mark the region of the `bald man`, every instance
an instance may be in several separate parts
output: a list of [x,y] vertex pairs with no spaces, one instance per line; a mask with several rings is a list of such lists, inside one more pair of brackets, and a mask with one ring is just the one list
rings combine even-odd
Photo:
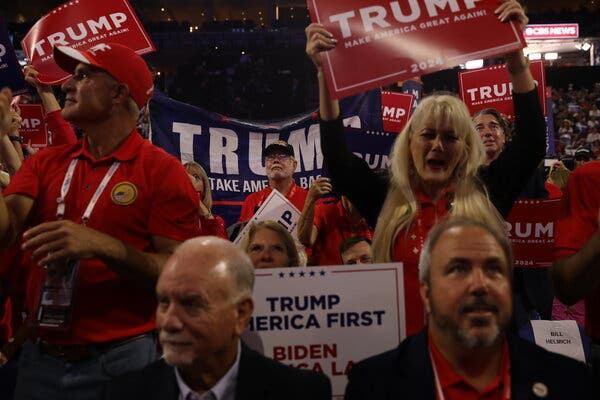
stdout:
[[229,400],[258,399],[331,399],[331,386],[328,378],[321,373],[293,368],[265,357],[249,349],[241,342],[240,337],[251,317],[254,305],[252,294],[254,279],[254,268],[248,256],[232,243],[222,239],[208,236],[189,240],[180,246],[167,262],[159,278],[156,290],[158,301],[156,316],[159,338],[164,354],[162,359],[142,370],[118,378],[107,387],[105,400],[141,398],[148,400],[207,399]]

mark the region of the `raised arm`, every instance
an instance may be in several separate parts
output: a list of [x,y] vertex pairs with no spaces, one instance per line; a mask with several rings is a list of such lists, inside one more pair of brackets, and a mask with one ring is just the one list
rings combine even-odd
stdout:
[[387,193],[387,180],[375,174],[364,160],[351,152],[346,142],[340,108],[338,101],[331,99],[321,61],[321,52],[330,50],[335,47],[337,41],[322,25],[313,23],[308,26],[305,31],[307,38],[306,53],[312,61],[317,70],[319,85],[319,107],[321,120],[320,127],[321,150],[333,185],[339,193],[345,195],[357,208],[366,219],[370,226],[374,226]]
[[[14,242],[18,235],[25,226],[25,222],[33,206],[33,200],[25,196],[10,196],[6,199],[0,191],[0,249],[4,249]],[[6,142],[7,135],[10,132],[12,120],[10,106],[12,95],[9,88],[4,88],[0,93],[0,141],[4,145],[12,147],[12,144]]]
[[[529,68],[529,63],[522,50],[519,50],[505,55],[506,66],[510,76],[514,93],[526,93],[531,91],[535,88],[535,84]],[[516,22],[520,25],[521,29],[525,28],[529,20],[522,6],[515,0],[507,0],[500,5],[495,11],[499,19],[503,22],[507,22],[511,20]]]
[[337,41],[330,32],[328,32],[322,24],[311,23],[305,30],[307,39],[306,52],[309,57],[317,69],[317,74],[319,86],[319,109],[321,119],[325,121],[335,120],[340,114],[339,102],[331,98],[325,77],[322,67],[321,52],[333,49],[336,45]]
[[[515,116],[514,135],[497,159],[490,163],[489,167],[484,168],[481,173],[489,192],[491,200],[502,216],[506,218],[519,195],[533,176],[537,167],[544,157],[546,148],[546,126],[537,90],[529,68],[529,64],[522,51],[520,50],[505,55],[506,65],[513,87],[513,99]],[[513,0],[505,1],[496,11],[501,21],[516,20],[523,28],[528,20],[520,4]]]
[[318,199],[327,194],[331,193],[332,187],[329,178],[322,177],[313,181],[310,188],[300,217],[298,223],[298,239],[304,246],[311,247],[315,242],[318,235],[318,230],[314,223],[315,206]]
[[61,112],[61,108],[55,96],[51,86],[41,83],[37,80],[38,72],[33,66],[27,65],[23,70],[26,81],[35,88],[41,100],[46,116],[46,122],[52,135],[52,144],[55,145],[76,143],[77,138],[73,129],[69,123],[62,119]]

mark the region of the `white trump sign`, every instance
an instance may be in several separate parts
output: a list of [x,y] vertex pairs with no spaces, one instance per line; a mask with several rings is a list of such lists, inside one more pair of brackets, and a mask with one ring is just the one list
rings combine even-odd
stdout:
[[250,324],[242,339],[251,347],[267,356],[286,364],[322,372],[329,376],[332,382],[334,398],[343,395],[347,380],[347,375],[353,364],[365,358],[393,348],[405,337],[405,311],[402,263],[374,264],[360,268],[345,266],[298,268],[266,269],[256,270],[256,280],[254,292],[255,308]]

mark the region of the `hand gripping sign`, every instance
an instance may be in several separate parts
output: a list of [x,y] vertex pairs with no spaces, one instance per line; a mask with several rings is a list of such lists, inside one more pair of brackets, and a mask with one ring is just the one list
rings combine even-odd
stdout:
[[344,97],[392,82],[403,80],[451,67],[470,60],[503,54],[525,47],[525,42],[519,27],[515,22],[501,23],[493,12],[498,6],[497,0],[404,0],[400,1],[378,0],[309,0],[308,5],[312,21],[323,24],[338,41],[336,48],[323,53],[323,67],[331,95],[335,98]]
[[154,46],[127,0],[105,0],[101,1],[85,0],[73,0],[64,3],[44,16],[34,25],[21,42],[22,47],[31,63],[39,72],[39,80],[44,83],[53,85],[62,83],[69,75],[57,66],[53,59],[52,50],[54,46],[62,45],[84,50],[103,42],[118,42],[134,50],[139,54],[145,54],[156,50]]
[[301,212],[286,198],[278,190],[273,190],[253,216],[248,222],[242,231],[238,235],[234,241],[235,244],[239,244],[248,233],[251,225],[254,222],[269,220],[275,221],[279,223],[287,230],[291,233],[293,237],[297,237],[297,225]]

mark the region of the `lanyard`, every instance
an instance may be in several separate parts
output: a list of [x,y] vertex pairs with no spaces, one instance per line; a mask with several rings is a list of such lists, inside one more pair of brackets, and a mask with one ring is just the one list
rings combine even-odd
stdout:
[[[120,161],[114,161],[110,168],[105,175],[86,208],[82,217],[82,224],[86,224],[97,202],[108,183],[120,165]],[[78,159],[74,158],[69,165],[62,184],[60,196],[57,200],[58,205],[57,206],[56,219],[62,219],[65,211],[65,198],[70,188],[71,183],[76,165],[77,165]]]
[[[430,350],[429,354],[433,369],[434,375],[435,384],[436,388],[437,400],[446,400],[442,389],[437,370],[433,357]],[[504,372],[505,373],[504,380],[503,396],[502,397],[503,400],[511,400],[511,385],[510,368],[506,368]]]

